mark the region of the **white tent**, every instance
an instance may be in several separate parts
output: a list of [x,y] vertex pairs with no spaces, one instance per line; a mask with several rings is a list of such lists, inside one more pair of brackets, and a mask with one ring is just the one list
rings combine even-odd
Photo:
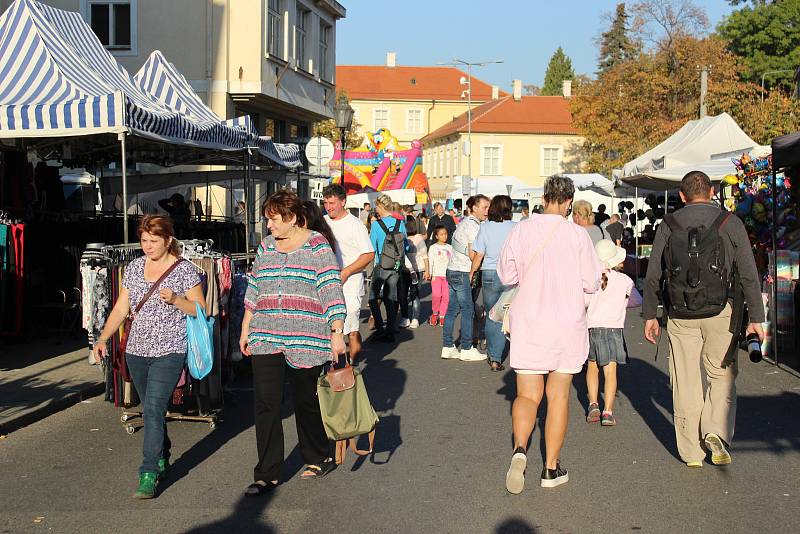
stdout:
[[631,185],[646,189],[664,191],[676,188],[684,175],[691,170],[701,170],[717,181],[727,174],[735,173],[735,168],[731,159],[758,146],[738,125],[726,112],[720,115],[689,121],[679,130],[657,146],[624,165],[622,169],[614,171],[614,176]]
[[389,196],[394,202],[398,202],[402,205],[412,205],[416,204],[416,192],[412,189],[398,189],[394,190],[387,190],[376,192],[371,191],[353,194],[347,196],[346,209],[356,208],[361,209],[365,203],[373,204],[380,195],[385,194]]

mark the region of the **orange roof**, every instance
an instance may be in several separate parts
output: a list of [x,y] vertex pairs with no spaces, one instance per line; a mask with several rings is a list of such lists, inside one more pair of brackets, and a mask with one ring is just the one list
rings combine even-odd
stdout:
[[[444,66],[438,67],[398,66],[394,67],[380,66],[336,65],[336,89],[345,91],[351,100],[443,100],[460,101],[462,92],[467,87],[460,85],[460,78],[467,74],[454,67]],[[483,102],[491,99],[492,86],[473,76],[471,80],[473,88],[472,100]],[[500,97],[508,94],[500,90]]]
[[[523,96],[520,101],[515,101],[511,95],[482,104],[472,110],[472,131],[480,133],[517,133],[540,134],[578,134],[573,125],[568,100],[560,96]],[[423,138],[423,142],[430,141],[456,133],[468,133],[467,120],[468,114],[464,113]]]

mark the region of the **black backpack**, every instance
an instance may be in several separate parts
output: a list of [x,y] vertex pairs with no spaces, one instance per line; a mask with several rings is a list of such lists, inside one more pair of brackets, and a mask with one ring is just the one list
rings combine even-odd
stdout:
[[725,251],[720,230],[727,222],[732,213],[723,211],[708,229],[703,226],[683,228],[672,214],[665,215],[664,220],[671,232],[665,247],[663,257],[665,261],[664,277],[665,281],[665,298],[670,310],[669,315],[677,319],[694,319],[714,317],[724,309],[729,299],[730,284],[729,275],[725,268]]
[[401,222],[398,219],[391,231],[380,218],[377,222],[386,234],[379,261],[379,266],[384,269],[399,271],[404,263],[405,251],[405,236],[399,231]]

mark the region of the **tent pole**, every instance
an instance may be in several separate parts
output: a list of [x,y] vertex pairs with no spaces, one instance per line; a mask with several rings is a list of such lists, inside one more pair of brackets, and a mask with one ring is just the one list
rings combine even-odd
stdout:
[[634,214],[636,214],[636,222],[634,225],[635,247],[634,258],[635,256],[635,271],[636,281],[638,284],[639,276],[639,231],[638,233],[639,219],[638,214],[639,206],[638,187],[635,187],[635,201]]
[[127,175],[126,146],[126,131],[119,134],[121,150],[122,187],[123,219],[123,231],[124,233],[123,244],[129,244],[128,209]]
[[777,182],[777,170],[773,166],[772,173],[772,219],[771,230],[772,252],[772,276],[773,280],[771,294],[771,302],[770,310],[772,317],[772,357],[776,364],[779,364],[778,355],[778,293],[777,286],[778,282],[777,255],[777,192],[776,188]]
[[250,201],[248,177],[250,165],[249,164],[250,157],[248,149],[245,155],[245,170],[243,179],[244,183],[245,220],[245,246],[246,260],[249,266],[250,260]]
[[669,213],[668,212],[668,198],[669,190],[665,190],[664,194],[665,208],[665,214]]

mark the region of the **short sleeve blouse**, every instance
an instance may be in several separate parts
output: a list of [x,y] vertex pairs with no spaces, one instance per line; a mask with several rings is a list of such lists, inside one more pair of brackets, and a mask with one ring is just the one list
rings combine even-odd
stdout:
[[[182,311],[173,305],[166,304],[158,298],[158,289],[169,289],[182,296],[193,287],[201,283],[198,269],[190,262],[184,260],[170,273],[146,302],[135,318],[128,339],[127,354],[145,357],[157,357],[175,353],[185,353],[187,349],[186,316]],[[122,284],[129,292],[130,307],[133,311],[153,284],[145,280],[144,275],[145,256],[131,262],[124,272]]]

